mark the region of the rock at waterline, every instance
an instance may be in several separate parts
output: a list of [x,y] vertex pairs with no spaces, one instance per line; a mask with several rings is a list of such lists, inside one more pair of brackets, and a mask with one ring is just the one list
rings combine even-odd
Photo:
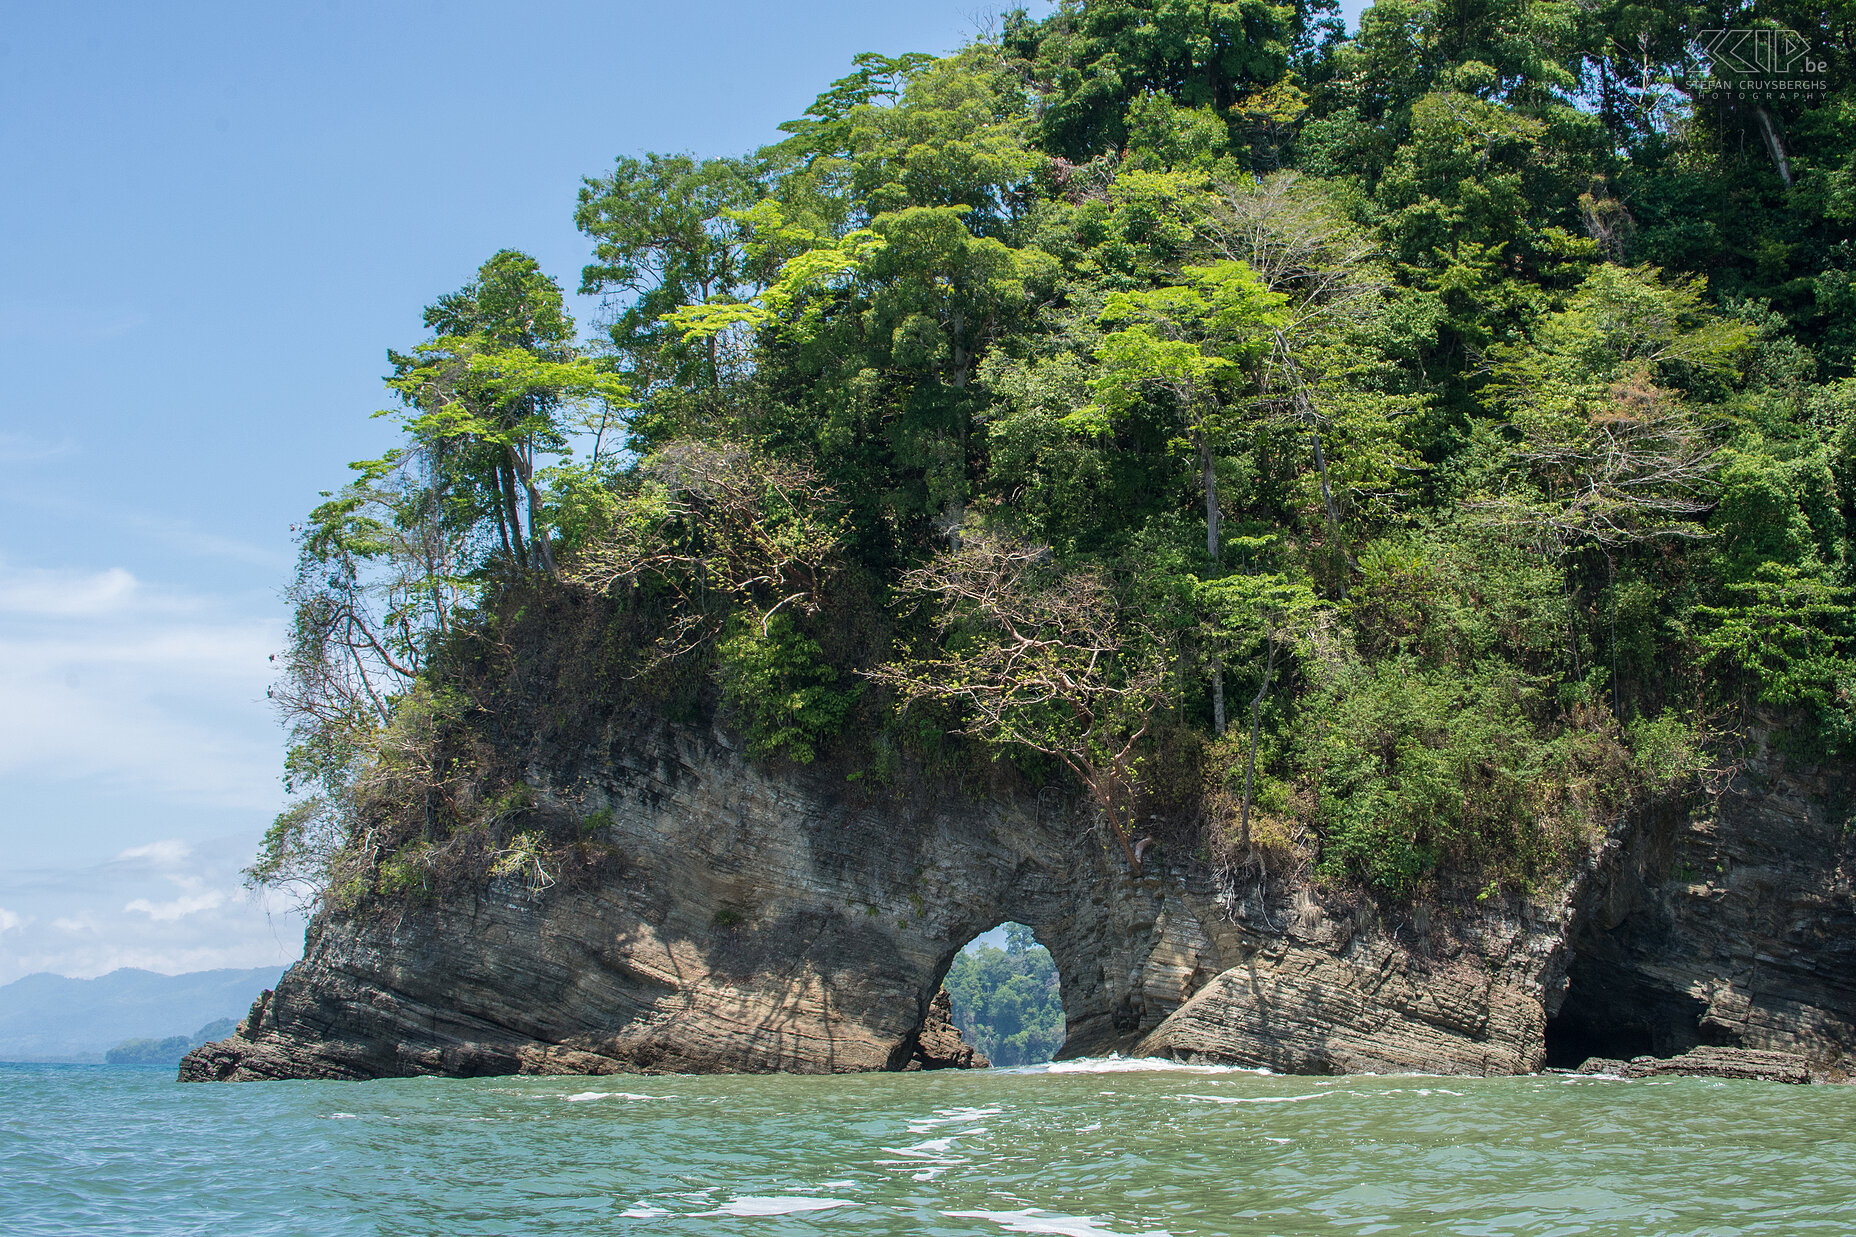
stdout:
[[905,1070],[929,1070],[945,1068],[982,1069],[991,1067],[989,1059],[963,1041],[959,1028],[952,1022],[951,999],[946,989],[940,989],[932,1000],[912,1058]]
[[1712,1046],[1701,1046],[1675,1057],[1640,1056],[1628,1061],[1590,1057],[1573,1073],[1580,1074],[1607,1074],[1636,1079],[1657,1076],[1689,1076],[1804,1084],[1813,1081],[1806,1058],[1787,1052]]

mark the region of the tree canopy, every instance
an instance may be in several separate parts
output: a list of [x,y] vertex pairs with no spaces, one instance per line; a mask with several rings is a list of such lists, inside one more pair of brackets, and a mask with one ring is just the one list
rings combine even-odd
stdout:
[[[1690,790],[1759,731],[1816,756],[1849,754],[1856,729],[1856,10],[1840,5],[1643,6],[1507,0],[1379,0],[1346,35],[1326,4],[1065,0],[1041,20],[1019,12],[954,55],[864,54],[768,147],[744,155],[628,154],[585,181],[573,217],[592,247],[579,287],[604,299],[588,339],[533,258],[504,250],[425,311],[429,337],[388,353],[402,443],[328,494],[304,527],[291,642],[275,695],[292,729],[292,807],[273,832],[259,875],[384,888],[383,865],[475,830],[504,856],[546,851],[514,800],[454,793],[445,738],[469,713],[466,645],[495,641],[539,589],[599,598],[610,614],[613,680],[670,713],[739,728],[757,759],[831,763],[867,788],[900,783],[905,767],[1009,769],[1022,785],[1070,784],[1131,870],[1156,846],[1402,898],[1525,891],[1563,869],[1610,820]],[[1797,89],[1752,91],[1695,36],[1721,24],[1798,31],[1825,68]]]

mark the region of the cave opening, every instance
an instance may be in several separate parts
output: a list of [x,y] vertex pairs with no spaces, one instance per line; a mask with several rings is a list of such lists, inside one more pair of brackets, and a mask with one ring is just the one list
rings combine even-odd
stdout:
[[1033,929],[1009,920],[979,934],[956,954],[942,983],[950,999],[951,1017],[966,1043],[985,1055],[995,1067],[1037,1064],[1051,1060],[1063,1045],[1066,1029],[1058,972],[1050,951],[1036,940]]
[[1570,969],[1568,990],[1557,1014],[1546,1022],[1545,1035],[1546,1067],[1572,1070],[1591,1057],[1627,1061],[1638,1056],[1675,1056],[1703,1043],[1702,1022],[1706,1004],[1687,994],[1657,988],[1632,971],[1600,961],[1581,959]]

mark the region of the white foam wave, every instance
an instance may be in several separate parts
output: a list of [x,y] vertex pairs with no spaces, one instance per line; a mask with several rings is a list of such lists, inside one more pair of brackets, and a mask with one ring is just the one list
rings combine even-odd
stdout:
[[1082,1058],[1050,1063],[1043,1067],[1043,1072],[1054,1074],[1089,1074],[1155,1072],[1178,1072],[1196,1074],[1242,1074],[1267,1076],[1272,1073],[1269,1069],[1223,1065],[1181,1063],[1163,1058],[1124,1058],[1115,1053],[1105,1058]]
[[968,1107],[936,1110],[933,1117],[913,1119],[907,1122],[909,1133],[923,1133],[933,1128],[950,1124],[967,1123],[999,1115],[1002,1111],[997,1105],[983,1108]]
[[668,1210],[656,1207],[640,1205],[629,1208],[620,1213],[621,1218],[643,1219],[664,1217],[670,1214]]
[[1256,1103],[1262,1104],[1291,1103],[1320,1098],[1343,1093],[1330,1091],[1288,1096],[1231,1097],[1185,1094],[1179,1098],[1200,1100],[1222,1104],[1233,1104]]
[[925,1140],[897,1153],[900,1154],[916,1154],[943,1155],[949,1150],[956,1139],[968,1133],[983,1134],[985,1129],[981,1128],[935,1139]]
[[610,1092],[588,1091],[564,1097],[567,1102],[585,1102],[611,1098],[616,1098],[638,1100],[648,1100],[666,1098],[662,1097],[626,1092]]
[[[941,1212],[945,1217],[981,1219],[997,1224],[1010,1233],[1045,1234],[1061,1237],[1124,1237],[1115,1230],[1105,1227],[1091,1219],[1029,1208],[1018,1211],[983,1211]],[[1165,1230],[1151,1230],[1132,1237],[1171,1237]]]
[[858,1205],[846,1200],[817,1198],[802,1196],[742,1196],[729,1201],[710,1211],[695,1213],[704,1216],[764,1217],[825,1210]]

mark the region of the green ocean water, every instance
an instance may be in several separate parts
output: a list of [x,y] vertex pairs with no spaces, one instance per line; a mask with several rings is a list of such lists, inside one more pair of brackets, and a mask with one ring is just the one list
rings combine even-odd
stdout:
[[1005,1071],[835,1077],[650,1077],[181,1085],[156,1068],[0,1066],[0,1230],[10,1234],[630,1234],[1492,1234],[1856,1234],[1856,1090],[1687,1079],[1624,1081],[1567,1078],[1281,1077],[1232,1070],[1146,1067],[1112,1060]]

